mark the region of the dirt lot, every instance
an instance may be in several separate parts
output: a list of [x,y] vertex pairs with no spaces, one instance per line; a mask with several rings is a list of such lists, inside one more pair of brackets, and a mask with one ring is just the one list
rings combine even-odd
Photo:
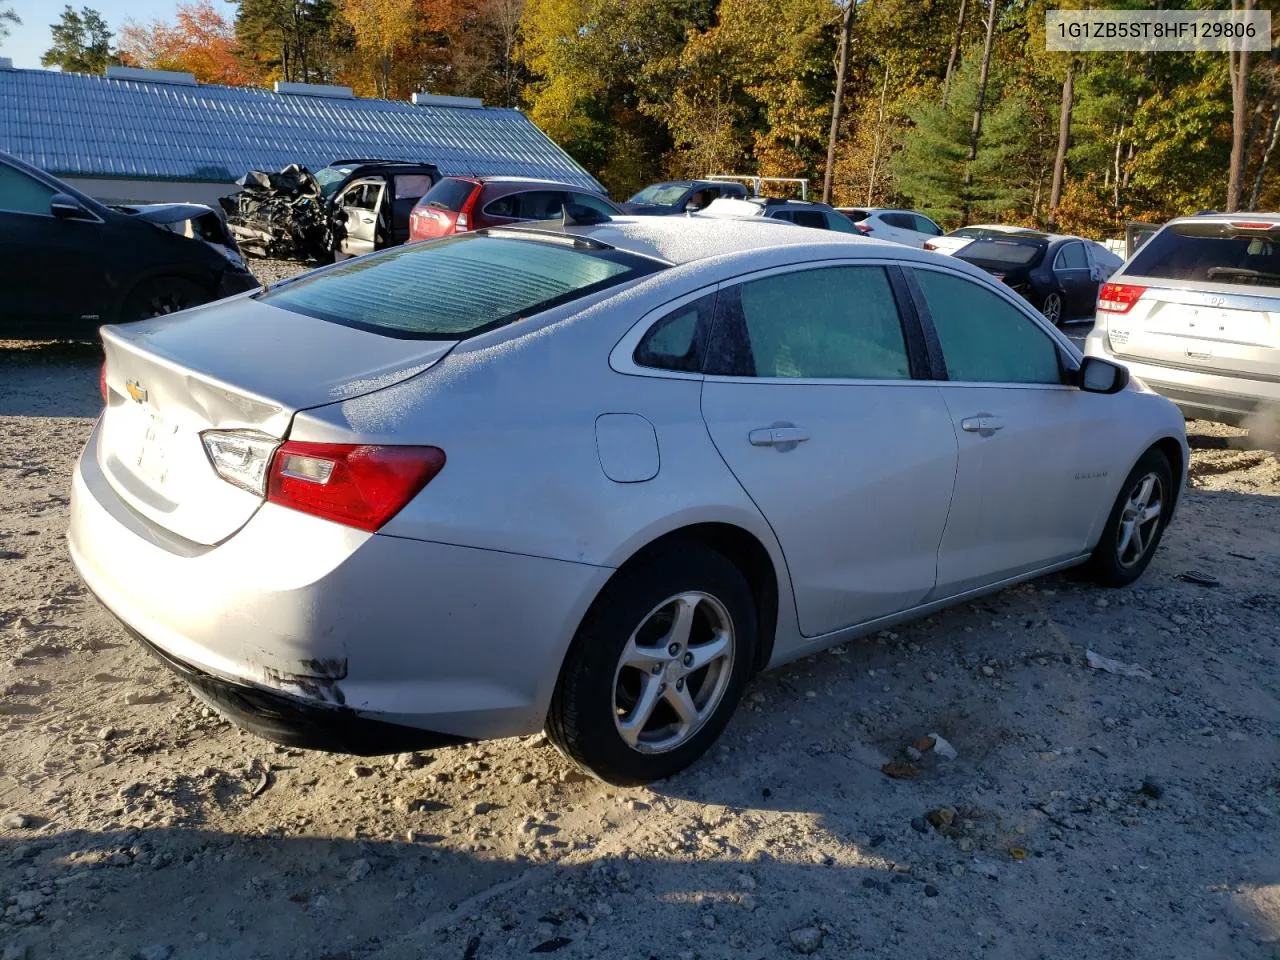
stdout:
[[[0,945],[0,958],[501,958],[536,954],[617,960],[815,956],[824,958],[1280,958],[1280,465],[1271,453],[1243,449],[1231,431],[1195,424],[1192,488],[1151,569],[1135,588],[1105,592],[1060,575],[759,677],[717,751],[684,775],[651,789],[617,790],[580,777],[539,737],[365,761],[277,748],[221,722],[129,640],[78,584],[63,543],[70,470],[98,409],[96,352],[93,348],[0,345]],[[927,752],[916,779],[894,780],[880,771],[919,736],[940,733],[959,753],[952,761]],[[1143,667],[1149,676],[1117,676],[1087,666],[1087,650]],[[1216,578],[1216,587],[1179,579],[1190,570]]]

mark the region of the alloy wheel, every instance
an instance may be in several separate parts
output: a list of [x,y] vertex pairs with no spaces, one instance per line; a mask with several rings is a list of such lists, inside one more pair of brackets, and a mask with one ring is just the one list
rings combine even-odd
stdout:
[[1122,567],[1131,568],[1143,559],[1153,543],[1158,530],[1163,508],[1163,485],[1159,476],[1153,472],[1142,476],[1131,489],[1121,513],[1120,520],[1117,530],[1117,560]]
[[716,598],[704,592],[684,592],[671,597],[654,607],[630,636],[620,656],[614,679],[614,723],[624,742],[639,753],[666,753],[684,744],[704,725],[720,704],[731,678],[735,643],[733,622],[725,606]]
[[1045,300],[1042,312],[1046,319],[1056,326],[1060,324],[1062,315],[1062,300],[1059,294],[1055,293],[1051,293]]

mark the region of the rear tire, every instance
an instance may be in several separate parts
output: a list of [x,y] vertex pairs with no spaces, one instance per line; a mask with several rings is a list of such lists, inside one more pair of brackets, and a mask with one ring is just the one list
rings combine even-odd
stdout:
[[1130,473],[1123,484],[1086,569],[1093,580],[1102,586],[1115,587],[1127,586],[1139,578],[1148,566],[1160,542],[1174,502],[1171,465],[1163,453],[1153,449],[1146,452]]
[[130,293],[121,311],[119,322],[126,323],[173,313],[209,302],[211,298],[207,291],[191,281],[176,277],[162,277],[143,282]]
[[715,742],[730,719],[753,668],[757,639],[755,603],[744,575],[724,555],[698,542],[687,542],[647,557],[616,575],[596,599],[576,633],[559,677],[547,719],[547,736],[574,762],[603,781],[620,786],[640,785],[671,776],[694,762]]
[[1046,296],[1041,309],[1042,314],[1056,327],[1061,327],[1064,321],[1063,312],[1063,299],[1060,293],[1052,292]]

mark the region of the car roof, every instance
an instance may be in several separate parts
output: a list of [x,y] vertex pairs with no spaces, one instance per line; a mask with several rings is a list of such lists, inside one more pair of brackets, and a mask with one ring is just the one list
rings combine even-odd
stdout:
[[489,185],[506,185],[521,186],[534,185],[558,188],[580,193],[596,193],[596,191],[588,190],[580,186],[559,181],[537,178],[504,175],[502,176],[462,177],[451,177],[445,179],[457,179]]
[[821,247],[823,257],[848,255],[853,258],[866,256],[944,265],[987,280],[989,276],[972,265],[903,245],[835,231],[819,231],[764,217],[720,217],[695,214],[665,217],[622,216],[597,224],[584,224],[562,228],[556,220],[491,229],[495,232],[514,230],[558,234],[596,242],[678,266],[716,257],[749,254],[756,251],[799,246]]
[[435,164],[424,161],[391,160],[366,158],[364,159],[340,159],[332,160],[327,166],[333,167],[346,166],[358,167],[363,166],[413,166],[435,168]]

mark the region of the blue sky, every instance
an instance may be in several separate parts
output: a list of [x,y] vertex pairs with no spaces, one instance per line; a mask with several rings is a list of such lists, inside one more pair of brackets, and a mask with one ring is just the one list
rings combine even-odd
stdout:
[[[49,48],[51,41],[49,25],[57,21],[65,5],[64,0],[0,0],[0,7],[12,7],[24,23],[20,26],[10,28],[10,37],[0,42],[0,56],[12,57],[16,68],[39,68],[41,55]],[[118,30],[125,20],[132,19],[145,23],[158,19],[173,20],[178,0],[76,0],[73,4],[77,10],[86,5],[98,11],[114,30]],[[222,2],[215,2],[214,6],[226,15],[230,15],[235,9],[228,3],[224,12]]]

